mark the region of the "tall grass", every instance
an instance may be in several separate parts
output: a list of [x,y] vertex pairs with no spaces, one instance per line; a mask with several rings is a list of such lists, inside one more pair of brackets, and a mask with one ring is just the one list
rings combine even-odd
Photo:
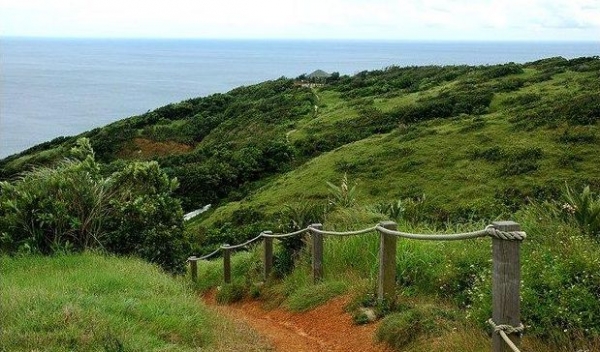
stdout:
[[[36,256],[12,257],[0,257],[2,272],[0,298],[0,344],[2,351],[71,351],[75,350],[98,351],[195,351],[201,349],[220,350],[225,347],[219,342],[221,335],[235,329],[205,308],[197,298],[179,281],[141,260],[109,257],[87,253],[80,255],[46,257]],[[242,335],[237,335],[241,344],[247,343]],[[228,338],[234,341],[238,338]]]

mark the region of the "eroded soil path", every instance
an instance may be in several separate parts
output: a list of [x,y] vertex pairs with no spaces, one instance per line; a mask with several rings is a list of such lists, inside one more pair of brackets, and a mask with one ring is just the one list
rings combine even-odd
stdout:
[[204,302],[220,313],[233,320],[242,320],[267,339],[272,346],[274,351],[287,352],[392,352],[386,345],[374,343],[374,335],[377,324],[370,324],[357,326],[353,324],[351,315],[343,310],[348,301],[347,297],[338,297],[315,309],[304,313],[293,313],[282,309],[264,310],[259,301],[245,301],[229,305],[217,305],[213,293],[209,293],[203,297]]

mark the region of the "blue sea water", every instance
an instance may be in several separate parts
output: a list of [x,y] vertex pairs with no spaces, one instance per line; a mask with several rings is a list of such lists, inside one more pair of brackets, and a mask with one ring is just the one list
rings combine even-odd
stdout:
[[174,102],[190,98],[225,92],[233,88],[283,76],[294,77],[319,69],[349,74],[391,66],[468,64],[473,65],[513,62],[522,63],[555,56],[569,58],[600,55],[600,42],[396,42],[374,41],[276,41],[194,40],[133,40],[0,38],[0,159],[39,143],[61,136],[73,135]]

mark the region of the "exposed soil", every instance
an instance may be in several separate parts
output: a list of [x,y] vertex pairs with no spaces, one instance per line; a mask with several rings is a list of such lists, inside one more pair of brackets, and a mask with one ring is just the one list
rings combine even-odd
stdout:
[[343,310],[348,301],[348,297],[338,297],[319,307],[305,313],[294,313],[282,309],[264,310],[259,301],[245,301],[229,305],[216,305],[213,291],[203,297],[204,302],[220,313],[233,320],[242,320],[267,339],[273,347],[273,351],[286,352],[362,352],[370,351],[377,352],[389,352],[393,351],[382,344],[375,343],[374,334],[377,324],[357,325],[353,323],[351,315]]
[[134,144],[120,151],[119,156],[123,158],[148,159],[170,155],[175,155],[187,153],[191,151],[193,147],[188,145],[171,141],[160,142],[142,138],[136,138],[133,140]]

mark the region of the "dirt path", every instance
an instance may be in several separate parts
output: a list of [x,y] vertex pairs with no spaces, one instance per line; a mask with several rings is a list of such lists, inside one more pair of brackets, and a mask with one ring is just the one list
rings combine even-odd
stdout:
[[208,294],[203,298],[204,302],[220,313],[234,320],[243,320],[271,343],[275,351],[288,352],[392,352],[382,344],[374,344],[374,334],[377,324],[371,324],[358,326],[353,324],[351,316],[343,310],[348,301],[345,297],[336,298],[324,305],[305,313],[293,313],[280,309],[264,310],[258,301],[246,301],[230,305],[217,305],[214,298],[214,294]]

